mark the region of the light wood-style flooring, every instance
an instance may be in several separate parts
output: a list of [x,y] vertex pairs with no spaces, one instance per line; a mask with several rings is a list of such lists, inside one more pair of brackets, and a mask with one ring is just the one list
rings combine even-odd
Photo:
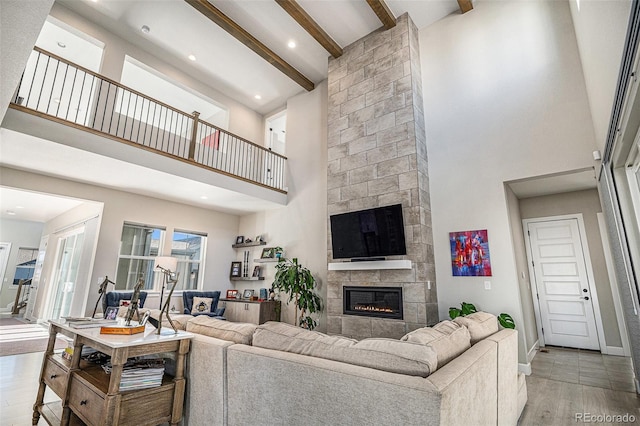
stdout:
[[635,420],[631,422],[597,422],[593,420],[589,423],[606,424],[623,424],[640,425],[640,397],[634,392],[633,372],[630,358],[602,355],[598,352],[549,347],[544,351],[537,353],[532,363],[532,374],[527,377],[528,400],[519,422],[520,426],[541,425],[573,425],[587,423],[576,417],[582,414],[584,420],[587,414],[591,416],[618,415],[623,416],[627,414],[627,419],[633,416]]

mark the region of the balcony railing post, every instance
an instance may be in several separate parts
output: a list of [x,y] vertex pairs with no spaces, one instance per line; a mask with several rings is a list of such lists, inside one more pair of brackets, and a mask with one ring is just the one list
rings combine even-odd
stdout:
[[188,158],[190,160],[195,160],[195,152],[196,142],[198,130],[199,117],[200,113],[194,110],[193,115],[193,122],[192,133],[189,147]]

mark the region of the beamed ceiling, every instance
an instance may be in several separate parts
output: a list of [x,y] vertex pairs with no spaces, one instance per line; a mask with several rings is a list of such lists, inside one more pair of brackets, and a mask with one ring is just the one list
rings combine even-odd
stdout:
[[[175,66],[228,96],[263,114],[270,112],[285,105],[287,99],[305,90],[313,90],[315,85],[327,77],[328,56],[339,57],[342,53],[342,48],[380,28],[393,28],[397,17],[408,12],[418,28],[422,28],[452,13],[461,14],[473,7],[468,0],[237,0],[129,0],[58,0],[57,3]],[[140,30],[144,24],[151,30],[144,35]],[[195,55],[196,61],[189,60],[188,55]],[[291,42],[296,43],[294,48],[287,46]]]

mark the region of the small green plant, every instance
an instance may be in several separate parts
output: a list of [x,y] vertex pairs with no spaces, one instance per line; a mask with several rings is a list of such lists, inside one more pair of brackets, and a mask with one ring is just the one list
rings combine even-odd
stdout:
[[[297,258],[290,260],[285,258],[281,258],[276,266],[276,273],[273,284],[274,291],[280,291],[289,295],[288,302],[295,300],[297,321],[299,326],[307,329],[312,330],[317,326],[317,321],[309,315],[322,310],[322,300],[315,292],[316,280],[308,269],[299,264]],[[301,313],[297,315],[298,309]]]
[[[449,314],[451,319],[461,316],[466,316],[473,313],[477,312],[476,306],[470,303],[462,302],[461,304],[461,308],[457,308],[453,307],[449,308]],[[510,329],[515,329],[515,323],[513,319],[509,314],[505,313],[501,313],[497,318],[499,323],[503,328]]]

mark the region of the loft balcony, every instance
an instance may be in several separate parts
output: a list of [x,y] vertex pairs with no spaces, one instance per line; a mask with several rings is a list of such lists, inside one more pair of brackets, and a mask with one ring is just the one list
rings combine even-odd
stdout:
[[[224,188],[281,205],[286,204],[286,157],[269,150],[200,119],[198,112],[188,113],[161,102],[39,48],[34,48],[3,124],[7,128],[42,138],[53,140],[58,131],[51,126],[66,125],[65,137],[58,136],[57,142],[146,167],[153,168]],[[120,142],[121,154],[115,154],[114,144],[106,143],[105,138]],[[25,114],[8,114],[12,111]]]

